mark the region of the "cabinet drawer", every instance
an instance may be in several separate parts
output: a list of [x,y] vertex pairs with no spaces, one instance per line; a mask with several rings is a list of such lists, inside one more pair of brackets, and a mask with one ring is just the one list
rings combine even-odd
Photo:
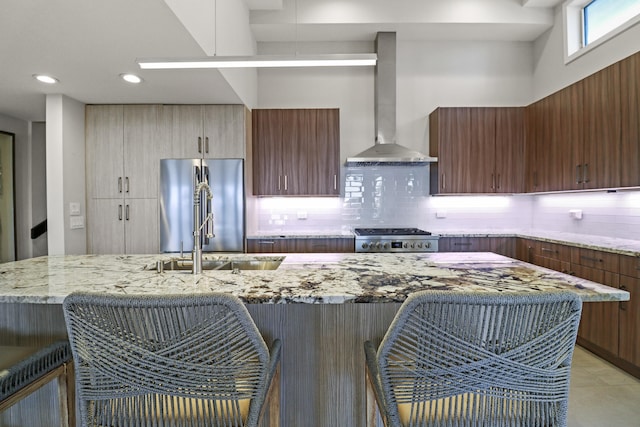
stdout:
[[619,273],[619,256],[613,253],[581,248],[572,248],[571,253],[571,261],[572,265],[578,265],[598,269],[615,273]]
[[630,256],[620,255],[619,258],[619,262],[620,274],[632,277],[640,278],[640,257],[634,257]]
[[536,241],[534,245],[534,256],[538,257],[547,258],[561,262],[571,262],[571,247],[565,245],[540,241]]

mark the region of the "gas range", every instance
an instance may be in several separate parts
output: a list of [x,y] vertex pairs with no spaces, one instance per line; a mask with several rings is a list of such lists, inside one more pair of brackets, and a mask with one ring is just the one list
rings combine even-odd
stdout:
[[354,228],[355,240],[355,248],[356,252],[437,252],[439,236],[434,235],[430,232],[414,228]]

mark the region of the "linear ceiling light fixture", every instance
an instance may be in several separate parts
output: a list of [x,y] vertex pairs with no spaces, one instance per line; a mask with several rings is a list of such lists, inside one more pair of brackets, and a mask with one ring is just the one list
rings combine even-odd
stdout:
[[326,54],[322,55],[296,55],[290,56],[268,55],[246,56],[213,56],[201,58],[161,59],[138,59],[137,62],[142,69],[193,69],[216,68],[270,68],[287,67],[327,67],[350,66],[375,66],[377,59],[377,54]]

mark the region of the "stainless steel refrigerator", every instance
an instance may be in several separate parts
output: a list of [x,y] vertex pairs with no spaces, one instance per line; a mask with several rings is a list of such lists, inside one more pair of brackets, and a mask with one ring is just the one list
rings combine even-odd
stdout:
[[245,231],[244,182],[244,159],[162,159],[160,167],[160,252],[179,252],[183,250],[186,255],[193,249],[193,219],[194,190],[198,183],[204,181],[209,184],[213,197],[209,202],[206,198],[204,190],[200,196],[201,207],[207,206],[202,211],[201,224],[210,211],[213,215],[213,239],[201,235],[203,252],[244,252]]

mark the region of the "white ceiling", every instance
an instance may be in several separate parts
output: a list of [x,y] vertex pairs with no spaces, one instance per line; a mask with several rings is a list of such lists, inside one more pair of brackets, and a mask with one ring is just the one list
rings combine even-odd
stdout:
[[[0,21],[0,114],[26,120],[45,121],[45,94],[60,93],[85,103],[237,103],[241,101],[221,74],[214,70],[156,71],[150,80],[138,68],[134,59],[142,57],[160,57],[201,56],[205,53],[163,0],[2,0]],[[400,40],[509,40],[532,41],[550,28],[553,22],[553,7],[559,0],[526,0],[524,5],[518,0],[245,0],[250,12],[251,29],[256,42],[299,42],[372,41],[378,31],[396,31]],[[126,72],[134,72],[145,77],[145,83],[135,86],[124,83],[118,76]],[[58,78],[61,82],[54,86],[46,86],[31,77],[37,73],[48,73]]]

